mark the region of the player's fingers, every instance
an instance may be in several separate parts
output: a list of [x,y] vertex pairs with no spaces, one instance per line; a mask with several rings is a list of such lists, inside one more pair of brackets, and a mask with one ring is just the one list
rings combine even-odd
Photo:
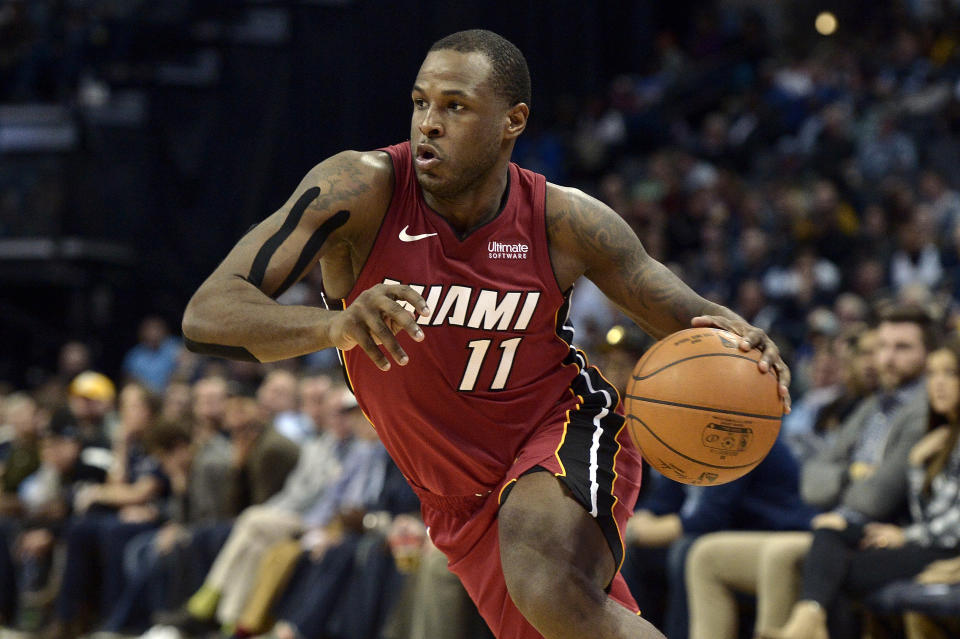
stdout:
[[[756,349],[762,351],[766,354],[772,349],[777,353],[775,344],[768,337],[763,330],[747,325],[743,330],[735,331],[742,336],[741,347],[744,350]],[[761,361],[767,361],[768,366],[773,362],[765,356]]]
[[419,315],[430,316],[431,310],[427,305],[425,299],[414,289],[408,285],[392,284],[384,285],[384,294],[394,300],[408,303]]
[[722,316],[708,315],[694,317],[691,321],[691,325],[694,327],[715,327],[730,331],[739,334],[739,332],[733,329],[732,324],[729,319]]
[[694,317],[691,322],[694,327],[716,327],[742,337],[739,344],[740,349],[746,352],[757,346],[745,335],[752,327],[742,322],[735,322],[728,318],[722,316],[708,315]]
[[791,413],[792,401],[789,390],[791,378],[791,373],[788,366],[778,357],[774,363],[773,368],[778,377],[779,383],[779,392],[784,408],[785,415]]
[[383,312],[389,320],[394,325],[407,332],[410,337],[416,341],[423,341],[424,335],[414,316],[397,302],[393,302]]
[[405,365],[410,360],[393,333],[378,312],[374,317],[369,317],[367,321],[367,328],[371,336],[378,340],[387,350],[390,355],[401,365]]
[[390,362],[376,344],[370,334],[364,329],[359,327],[350,333],[350,336],[357,344],[380,369],[385,371],[390,369]]

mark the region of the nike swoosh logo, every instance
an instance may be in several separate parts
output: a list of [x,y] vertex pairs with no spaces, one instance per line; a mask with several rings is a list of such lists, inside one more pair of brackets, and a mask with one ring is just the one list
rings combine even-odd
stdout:
[[408,224],[400,231],[399,236],[399,240],[406,242],[411,242],[423,239],[429,237],[437,235],[437,233],[430,233],[414,235],[407,234]]

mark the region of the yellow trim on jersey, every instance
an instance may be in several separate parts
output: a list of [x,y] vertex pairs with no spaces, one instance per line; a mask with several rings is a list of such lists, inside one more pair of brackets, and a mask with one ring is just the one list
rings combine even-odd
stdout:
[[[351,389],[356,397],[356,386],[351,377],[347,363],[346,352],[341,350],[341,357],[343,364],[344,371],[346,375]],[[358,406],[364,416],[374,429],[376,432],[377,428],[376,425],[358,402]]]
[[560,441],[555,451],[555,457],[560,467],[561,472],[554,475],[558,477],[566,477],[566,472],[565,467],[559,455],[559,451],[564,444],[570,421],[570,414],[571,410],[578,410],[583,401],[582,397],[574,393],[572,389],[568,387],[568,391],[576,398],[577,402],[576,406],[572,409],[568,409],[565,413],[565,420],[563,428],[563,433]]
[[517,478],[514,478],[509,481],[505,483],[498,495],[498,504],[502,504],[503,496],[504,492],[507,488],[507,487],[516,482],[517,482]]
[[622,449],[619,438],[626,424],[625,420],[616,434],[614,440],[617,444],[617,450],[613,457],[612,471],[614,475],[611,485],[610,493],[613,498],[613,502],[611,506],[610,513],[614,523],[614,527],[617,531],[618,537],[620,541],[621,549],[621,557],[620,564],[617,569],[617,573],[620,571],[625,560],[626,551],[623,536],[619,528],[616,524],[615,507],[619,501],[615,491],[615,484],[619,476],[616,469],[617,458]]
[[562,447],[565,441],[566,436],[569,423],[570,423],[569,416],[569,409],[566,413],[566,420],[564,423],[561,439],[555,451],[555,457],[560,467],[560,472],[554,475],[558,477],[565,477],[567,473],[564,465],[559,455],[559,451]]

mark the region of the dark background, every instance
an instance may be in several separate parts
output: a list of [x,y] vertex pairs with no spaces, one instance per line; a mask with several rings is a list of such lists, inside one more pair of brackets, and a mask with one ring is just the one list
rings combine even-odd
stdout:
[[[102,369],[115,371],[124,352],[134,341],[139,318],[158,312],[176,329],[188,296],[245,230],[281,205],[312,165],[342,148],[371,149],[408,137],[409,88],[426,50],[434,40],[461,28],[489,27],[517,43],[528,58],[534,85],[531,131],[567,125],[621,73],[644,73],[652,65],[659,37],[673,38],[693,49],[719,16],[715,9],[726,3],[683,0],[517,2],[350,1],[338,2],[71,2],[0,2],[0,82],[0,332],[6,336],[0,356],[0,379],[18,385],[35,383],[54,366],[58,346],[76,337],[91,344]],[[804,48],[816,36],[810,26],[817,11],[830,7],[847,27],[896,23],[898,2],[783,2],[775,22],[765,18],[763,2],[740,2],[761,25],[753,43],[748,28],[740,47]],[[709,105],[702,92],[705,78],[692,77],[675,103],[682,117],[697,118]]]

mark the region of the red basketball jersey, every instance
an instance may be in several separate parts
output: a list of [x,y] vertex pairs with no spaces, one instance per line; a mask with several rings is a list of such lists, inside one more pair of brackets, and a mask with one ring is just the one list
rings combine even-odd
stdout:
[[445,219],[426,205],[414,172],[409,142],[383,149],[392,157],[395,174],[395,191],[369,257],[344,304],[349,305],[364,290],[383,282],[408,284],[422,294],[433,314],[418,319],[426,338],[418,344],[403,332],[397,335],[410,360],[406,367],[394,363],[389,371],[380,371],[359,347],[343,353],[346,371],[359,403],[402,472],[415,487],[439,495],[483,495],[497,486],[537,424],[564,419],[567,411],[581,405],[587,392],[597,392],[605,413],[614,409],[620,400],[594,369],[586,373],[584,356],[571,347],[572,328],[566,325],[568,300],[557,285],[549,257],[545,221],[545,177],[510,163],[506,202],[496,217],[461,240]]

